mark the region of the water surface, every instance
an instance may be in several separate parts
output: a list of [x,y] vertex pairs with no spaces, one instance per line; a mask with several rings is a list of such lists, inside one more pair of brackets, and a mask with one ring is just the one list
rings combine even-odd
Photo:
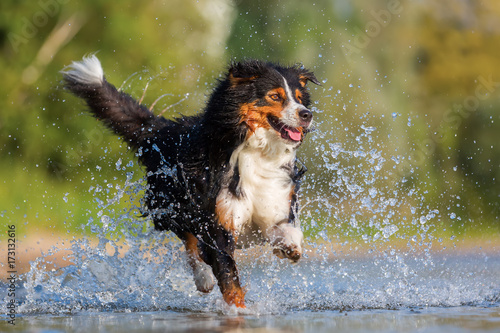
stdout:
[[[494,332],[500,330],[500,257],[477,254],[435,256],[431,264],[418,258],[382,261],[378,257],[362,258],[345,258],[326,261],[315,256],[293,266],[266,256],[244,263],[241,267],[243,278],[248,290],[248,309],[239,311],[224,305],[217,290],[210,295],[202,295],[196,291],[188,270],[182,262],[174,260],[168,266],[170,273],[162,285],[126,286],[132,278],[122,271],[114,271],[112,264],[106,264],[108,279],[95,284],[98,273],[86,281],[87,286],[78,283],[69,288],[68,276],[75,273],[71,267],[57,277],[62,283],[57,290],[47,284],[39,284],[33,287],[24,282],[24,287],[20,287],[21,303],[15,326],[4,323],[0,325],[1,331],[30,332],[143,332],[152,331],[181,332],[418,332]],[[90,297],[89,289],[93,290],[94,297]],[[71,299],[65,296],[71,292]]]

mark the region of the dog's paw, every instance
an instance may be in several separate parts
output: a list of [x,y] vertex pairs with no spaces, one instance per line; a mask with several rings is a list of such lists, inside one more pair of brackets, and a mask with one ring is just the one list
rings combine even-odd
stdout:
[[215,285],[216,281],[210,267],[204,263],[200,262],[193,271],[194,275],[194,279],[197,290],[204,293],[208,293],[211,292]]
[[281,259],[288,259],[295,263],[296,262],[300,259],[302,255],[302,251],[301,250],[297,245],[292,245],[288,247],[284,247],[274,248],[273,253]]
[[223,294],[223,298],[228,305],[230,306],[234,305],[237,308],[242,308],[242,309],[246,308],[245,301],[245,290],[241,288],[238,286],[239,287],[234,287],[224,291]]
[[295,227],[288,223],[282,223],[270,228],[267,234],[271,245],[274,248],[273,253],[282,259],[288,259],[293,262],[297,262],[302,256],[302,249],[303,235],[300,229]]

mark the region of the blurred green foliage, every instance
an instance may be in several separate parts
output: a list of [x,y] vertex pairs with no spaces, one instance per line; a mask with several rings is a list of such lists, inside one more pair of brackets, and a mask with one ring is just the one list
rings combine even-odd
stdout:
[[[424,196],[421,202],[407,204],[440,211],[439,228],[477,229],[490,233],[500,231],[500,188],[497,180],[500,175],[500,4],[493,0],[479,2],[378,0],[374,1],[278,1],[180,0],[111,2],[102,0],[82,1],[58,0],[22,1],[3,0],[0,5],[0,103],[2,107],[0,119],[0,213],[4,221],[27,226],[23,232],[78,232],[90,219],[103,213],[98,210],[124,186],[127,172],[134,172],[133,180],[141,179],[140,167],[127,163],[135,158],[122,143],[86,114],[84,105],[61,88],[60,69],[87,53],[98,51],[108,80],[149,105],[162,96],[153,109],[166,117],[196,113],[201,109],[217,78],[231,59],[261,58],[284,63],[302,63],[313,70],[323,83],[321,87],[312,87],[321,130],[333,130],[334,136],[322,137],[303,148],[312,175],[318,176],[317,185],[327,191],[331,184],[316,148],[333,143],[342,143],[345,149],[355,150],[361,125],[375,127],[372,146],[398,161],[378,183],[387,188],[404,180],[406,188],[416,187]],[[117,214],[131,205],[140,205],[137,198],[116,205]],[[357,206],[339,209],[339,220],[347,219]],[[334,205],[336,200],[333,194],[327,201]],[[339,157],[340,163],[353,163]]]

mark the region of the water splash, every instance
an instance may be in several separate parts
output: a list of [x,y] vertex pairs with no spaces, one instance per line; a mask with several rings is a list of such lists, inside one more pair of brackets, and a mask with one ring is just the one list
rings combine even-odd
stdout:
[[[246,286],[249,311],[259,314],[289,311],[414,308],[432,306],[491,305],[500,303],[500,257],[489,258],[484,256],[454,257],[433,254],[432,247],[435,241],[433,224],[440,218],[440,212],[432,207],[423,207],[423,197],[400,172],[405,156],[387,156],[382,149],[376,126],[366,123],[357,128],[340,124],[332,128],[333,119],[323,119],[308,139],[308,147],[314,151],[310,158],[301,157],[309,168],[302,189],[301,223],[307,237],[305,259],[294,266],[271,255],[272,250],[266,246],[237,253],[243,282]],[[93,236],[74,240],[70,244],[71,254],[65,259],[72,265],[54,270],[45,269],[52,255],[62,249],[55,249],[31,263],[31,269],[24,277],[20,313],[73,313],[83,311],[152,311],[161,310],[226,312],[230,311],[222,301],[218,289],[206,296],[197,292],[180,242],[171,234],[155,232],[149,219],[138,217],[141,207],[131,204],[129,210],[117,212],[113,207],[129,197],[140,197],[146,188],[144,179],[133,181],[133,172],[125,172],[134,164],[119,158],[114,167],[126,174],[125,182],[103,196],[104,184],[96,184],[90,188],[97,201],[96,211],[86,224]],[[336,132],[344,130],[354,133],[349,141],[335,142]],[[394,122],[399,120],[393,115]]]

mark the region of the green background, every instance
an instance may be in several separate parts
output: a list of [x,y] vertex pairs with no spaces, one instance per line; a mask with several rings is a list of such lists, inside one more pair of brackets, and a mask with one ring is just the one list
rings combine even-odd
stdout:
[[[500,167],[500,2],[493,0],[467,2],[455,0],[435,1],[228,1],[224,0],[106,1],[101,0],[81,1],[63,0],[29,1],[3,0],[0,5],[0,215],[4,224],[16,224],[20,234],[56,233],[79,234],[92,231],[90,226],[104,215],[118,216],[130,213],[130,207],[141,205],[136,193],[108,204],[125,186],[128,171],[132,180],[137,181],[142,175],[127,147],[86,114],[84,105],[61,88],[60,69],[90,52],[97,52],[108,80],[149,105],[164,95],[155,105],[154,112],[169,118],[179,114],[192,114],[201,110],[216,81],[232,59],[259,58],[289,64],[301,63],[315,72],[323,86],[311,86],[319,129],[314,138],[304,144],[300,155],[309,168],[304,201],[310,202],[302,222],[309,237],[319,239],[323,231],[348,237],[373,238],[387,226],[409,224],[408,233],[420,233],[423,224],[441,234],[499,235],[500,231]],[[381,203],[391,194],[397,201],[394,209],[385,207],[378,212],[359,206],[363,195],[357,196],[349,185],[358,184],[365,192],[375,187],[378,194],[371,198]],[[367,158],[359,160],[344,151],[370,153],[374,148],[386,160],[377,172]],[[340,145],[344,152],[332,157],[332,144]],[[377,179],[369,187],[364,185],[371,174]],[[339,168],[350,177],[347,183],[340,177]],[[339,162],[335,173],[327,168],[333,162]],[[429,223],[419,223],[421,215],[429,217]],[[377,128],[369,136],[362,128]]]

